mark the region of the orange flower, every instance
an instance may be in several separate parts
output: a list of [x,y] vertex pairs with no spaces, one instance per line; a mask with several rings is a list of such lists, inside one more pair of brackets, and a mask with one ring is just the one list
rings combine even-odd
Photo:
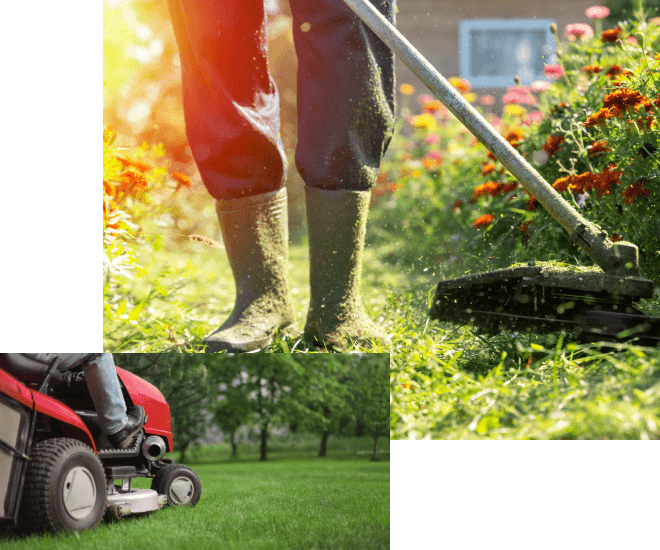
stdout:
[[611,108],[602,108],[596,113],[590,116],[584,124],[585,127],[589,127],[597,125],[605,124],[607,118],[613,118],[620,115],[620,111],[615,107]]
[[105,180],[103,180],[103,189],[105,194],[111,196],[116,196],[116,190],[114,186],[109,182]]
[[601,40],[603,43],[608,42],[613,43],[617,41],[620,37],[621,28],[615,27],[614,29],[603,31],[601,35]]
[[530,225],[534,223],[533,222],[532,220],[525,222],[519,226],[518,231],[521,233],[527,233]]
[[109,144],[112,140],[113,138],[116,134],[114,129],[112,126],[108,125],[109,126],[104,126],[103,135],[103,139],[104,145]]
[[121,179],[122,183],[121,188],[125,193],[130,194],[133,192],[137,192],[141,190],[146,190],[148,186],[147,182],[144,176],[140,173],[131,168],[124,171],[121,175]]
[[423,110],[430,113],[435,113],[443,109],[443,105],[441,101],[436,99],[432,99],[427,101],[423,105]]
[[621,236],[617,233],[615,233],[610,236],[610,240],[613,242],[617,242],[622,240]]
[[644,188],[641,182],[636,182],[626,188],[623,192],[624,201],[626,205],[633,204],[635,203],[635,198],[639,196],[646,198],[650,193],[650,191]]
[[609,150],[605,141],[598,141],[593,143],[587,147],[589,156],[593,156],[602,154],[609,151]]
[[109,219],[116,209],[117,205],[115,201],[111,199],[104,199],[103,204],[103,217],[104,223],[106,228],[110,228],[117,229],[119,224],[117,222],[113,224],[108,224]]
[[566,176],[557,179],[552,185],[552,186],[556,191],[560,192],[568,190],[572,180],[572,176]]
[[485,214],[477,219],[473,222],[473,226],[476,230],[477,229],[481,227],[486,227],[492,223],[494,219],[494,217],[490,214]]
[[616,108],[625,112],[627,106],[633,106],[650,104],[648,99],[638,92],[627,88],[623,89],[617,90],[606,95],[603,101],[603,106],[606,108]]
[[498,184],[492,181],[485,182],[487,183],[479,185],[474,188],[473,196],[470,202],[477,202],[478,198],[485,194],[489,194],[494,197],[500,193],[500,189]]
[[459,199],[455,200],[452,206],[453,209],[456,210],[461,209],[459,208],[463,205],[463,201]]
[[554,134],[549,136],[546,142],[541,148],[547,153],[549,157],[556,153],[559,149],[560,146],[563,142],[565,138],[562,134]]
[[458,77],[450,77],[448,81],[455,89],[461,93],[465,93],[470,92],[471,88],[470,83],[466,80],[462,79]]
[[177,185],[177,189],[181,187],[191,187],[191,182],[190,178],[186,175],[181,173],[175,172],[171,174],[172,178],[176,180],[178,182]]
[[120,163],[126,168],[135,168],[138,170],[143,172],[152,170],[153,168],[151,165],[137,161],[132,160],[119,155],[115,153],[115,156]]
[[440,172],[441,162],[439,159],[427,156],[422,159],[423,165],[427,171],[432,172]]
[[524,135],[520,129],[515,127],[510,129],[503,137],[515,148],[517,148],[521,139],[523,139]]
[[579,69],[583,72],[587,73],[588,76],[592,76],[594,74],[601,72],[602,68],[597,65],[592,65],[594,66],[586,66]]
[[489,159],[493,160],[497,160],[497,159],[494,154],[489,151],[487,151],[486,155]]
[[494,171],[495,169],[495,164],[493,163],[482,163],[481,168],[481,173],[482,175],[486,175]]

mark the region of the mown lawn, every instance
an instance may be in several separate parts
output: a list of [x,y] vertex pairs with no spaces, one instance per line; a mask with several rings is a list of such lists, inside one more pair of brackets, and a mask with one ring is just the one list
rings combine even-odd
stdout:
[[[35,535],[19,538],[12,533],[0,535],[0,545],[3,549],[60,550],[73,548],[106,550],[136,548],[156,550],[218,548],[237,549],[389,549],[389,460],[370,462],[367,456],[339,452],[337,457],[315,458],[282,458],[264,462],[256,460],[226,461],[190,465],[198,472],[202,482],[202,498],[195,508],[167,508],[143,517],[136,516],[112,522],[103,522],[97,530],[80,533],[67,533],[56,535]],[[147,479],[134,485],[149,486]]]

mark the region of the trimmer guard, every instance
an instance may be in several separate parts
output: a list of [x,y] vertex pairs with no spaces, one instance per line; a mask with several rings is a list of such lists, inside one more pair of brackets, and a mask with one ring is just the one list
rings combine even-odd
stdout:
[[598,268],[576,268],[530,262],[530,264],[443,281],[438,284],[429,315],[431,319],[475,326],[493,335],[503,331],[547,333],[559,330],[571,330],[583,340],[639,338],[640,343],[647,345],[660,344],[660,318],[646,316],[633,304],[640,299],[653,297],[653,281],[636,277],[620,277],[604,273]]

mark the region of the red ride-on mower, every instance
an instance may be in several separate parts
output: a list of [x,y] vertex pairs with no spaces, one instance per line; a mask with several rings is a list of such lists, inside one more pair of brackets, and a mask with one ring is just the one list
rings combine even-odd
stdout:
[[[99,524],[105,514],[118,517],[155,511],[166,505],[195,505],[200,498],[201,486],[199,478],[192,469],[162,457],[173,450],[170,410],[161,393],[156,387],[126,370],[116,367],[126,405],[141,405],[147,416],[142,430],[127,449],[114,449],[101,429],[81,367],[62,373],[57,370],[58,358],[52,362],[45,373],[36,374],[18,370],[0,353],[0,523],[13,523],[23,530],[52,531],[89,529]],[[151,489],[131,489],[131,480],[140,477],[152,477]]]

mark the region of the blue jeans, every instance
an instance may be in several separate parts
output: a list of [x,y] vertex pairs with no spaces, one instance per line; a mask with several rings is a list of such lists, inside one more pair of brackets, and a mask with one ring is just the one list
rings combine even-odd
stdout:
[[[113,359],[111,353],[104,353],[93,362],[83,366],[86,382],[96,410],[102,430],[108,435],[113,434],[123,429],[127,422],[126,407],[121,390]],[[23,354],[34,360],[48,364],[57,354],[60,358],[59,370],[68,370],[78,365],[87,354],[73,354],[67,353],[55,354],[47,353],[45,354]]]

